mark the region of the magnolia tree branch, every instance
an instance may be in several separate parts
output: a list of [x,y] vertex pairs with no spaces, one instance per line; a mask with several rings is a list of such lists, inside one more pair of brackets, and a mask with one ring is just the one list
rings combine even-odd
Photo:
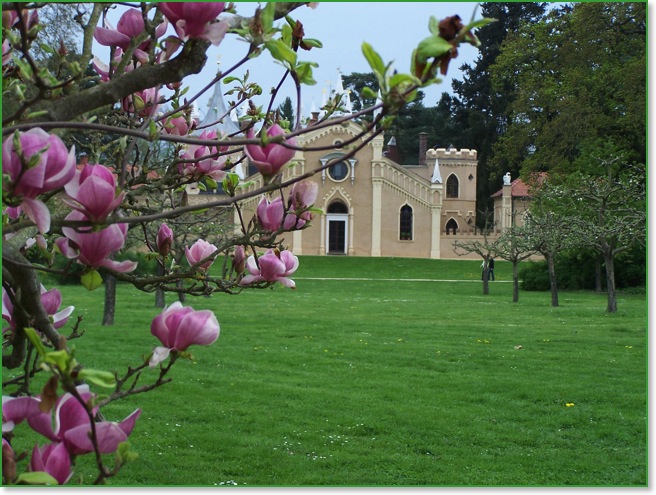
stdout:
[[40,296],[40,283],[34,270],[29,267],[29,262],[10,243],[4,242],[2,255],[3,275],[9,275],[16,298],[14,309],[15,318],[17,325],[14,338],[24,345],[14,345],[12,355],[3,355],[3,366],[11,369],[20,366],[25,356],[24,337],[23,328],[33,327],[40,331],[57,350],[65,346],[64,340],[55,329],[49,317],[42,304]]
[[[181,53],[174,58],[161,64],[148,65],[142,66],[100,85],[60,99],[44,102],[36,108],[39,113],[39,120],[50,121],[70,121],[86,113],[106,105],[110,105],[134,93],[160,85],[178,82],[190,75],[199,73],[205,65],[207,59],[206,52],[210,45],[209,41],[198,39],[191,39],[187,43]],[[304,3],[281,2],[276,4],[275,19],[280,19]],[[242,22],[250,18],[241,18]]]

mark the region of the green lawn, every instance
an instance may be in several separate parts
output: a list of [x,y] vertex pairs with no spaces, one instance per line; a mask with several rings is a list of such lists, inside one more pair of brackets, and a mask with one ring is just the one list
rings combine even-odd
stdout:
[[[647,347],[645,294],[619,294],[617,314],[606,314],[606,296],[588,292],[560,293],[561,308],[550,308],[550,294],[521,292],[519,302],[513,305],[509,263],[499,262],[489,296],[482,296],[479,261],[302,257],[295,291],[283,288],[192,300],[195,309],[212,308],[221,322],[221,336],[213,346],[192,348],[194,360],[177,363],[172,373],[174,381],[156,391],[111,404],[103,410],[109,419],[120,420],[137,406],[144,410],[130,441],[140,458],[109,483],[113,485],[434,485],[647,485],[647,430],[646,379]],[[82,362],[106,370],[127,359],[134,365],[158,343],[149,333],[150,320],[160,311],[154,308],[154,296],[120,285],[115,326],[99,327],[103,290],[90,293],[80,288],[66,288],[65,304],[76,304],[85,316],[86,336],[73,342]],[[75,480],[92,481],[92,459],[80,458]],[[437,279],[463,282],[407,281],[385,279]],[[323,277],[365,278],[373,280],[317,280]],[[35,437],[17,439],[29,450]],[[154,371],[146,371],[143,379],[155,377]],[[24,424],[16,432],[27,432]]]

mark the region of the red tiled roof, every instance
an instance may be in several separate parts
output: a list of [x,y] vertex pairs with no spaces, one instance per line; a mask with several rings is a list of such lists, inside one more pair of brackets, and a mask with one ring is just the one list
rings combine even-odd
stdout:
[[[531,197],[531,194],[529,192],[529,186],[519,178],[518,178],[511,182],[511,197]],[[547,174],[543,172],[538,175],[537,180],[538,183],[542,182],[546,175]],[[500,197],[503,193],[503,189],[501,189],[494,194],[490,197]]]

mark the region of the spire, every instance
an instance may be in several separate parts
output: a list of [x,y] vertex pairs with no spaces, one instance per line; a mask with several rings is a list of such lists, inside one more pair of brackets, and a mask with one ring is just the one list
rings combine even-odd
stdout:
[[438,184],[442,184],[443,182],[439,168],[439,166],[438,159],[436,158],[432,177],[431,179],[431,183],[433,184],[437,183]]
[[[377,98],[375,102],[375,105],[381,104],[382,102],[382,95],[380,89],[379,89]],[[373,116],[374,120],[376,119],[378,115],[382,112],[382,108],[378,108],[373,112]]]
[[[344,89],[343,84],[341,71],[338,68],[338,75],[335,92],[337,96],[341,96],[341,103],[345,110],[344,114],[352,114],[352,103],[350,97],[350,91]],[[339,114],[343,114],[340,111]]]
[[240,132],[240,128],[238,124],[234,122],[223,97],[221,82],[219,81],[215,84],[213,93],[208,104],[208,110],[204,117],[200,122],[198,126],[201,132],[205,130],[216,130],[227,135],[231,135]]

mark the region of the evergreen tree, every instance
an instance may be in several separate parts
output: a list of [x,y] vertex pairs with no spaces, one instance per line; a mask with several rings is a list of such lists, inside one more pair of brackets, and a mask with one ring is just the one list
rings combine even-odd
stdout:
[[505,170],[574,172],[577,168],[577,160],[589,149],[597,148],[608,143],[624,154],[629,162],[646,163],[646,5],[638,3],[575,4],[574,8],[552,12],[546,20],[523,28],[509,36],[491,70],[493,87],[497,93],[510,90],[513,97],[503,112],[508,125],[503,138],[496,143],[492,165],[497,175]]
[[505,3],[487,2],[482,4],[482,15],[498,20],[481,28],[476,34],[482,43],[475,65],[464,64],[460,68],[463,73],[463,81],[453,80],[452,87],[457,96],[450,101],[450,114],[454,123],[464,124],[468,130],[467,135],[463,140],[468,142],[470,147],[478,150],[477,200],[480,207],[491,206],[490,196],[500,187],[502,174],[491,174],[488,165],[494,144],[505,131],[508,122],[504,111],[513,95],[511,86],[492,92],[490,69],[500,52],[500,48],[508,33],[517,31],[521,25],[536,22],[543,17],[547,4],[542,2],[537,3],[519,2]]
[[294,106],[290,97],[286,97],[282,104],[278,108],[278,112],[281,119],[289,122],[290,126],[293,126],[295,122]]

